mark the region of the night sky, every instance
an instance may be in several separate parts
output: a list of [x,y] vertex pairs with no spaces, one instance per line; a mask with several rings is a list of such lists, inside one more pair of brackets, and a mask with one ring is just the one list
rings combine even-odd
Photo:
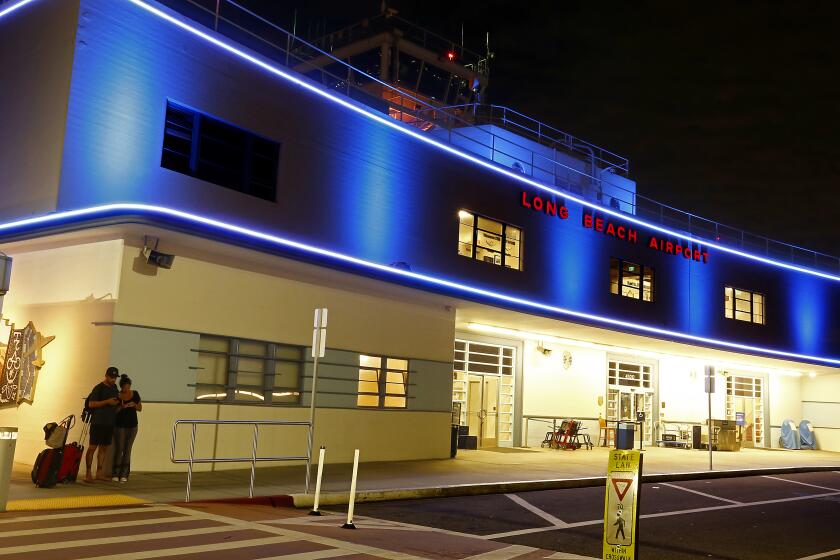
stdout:
[[[503,1],[459,2],[392,0],[388,3],[403,17],[447,37],[458,39],[464,23],[467,48],[483,52],[485,31],[490,31],[491,49],[495,54],[486,101],[510,107],[629,158],[639,193],[684,210],[763,235],[840,256],[840,10],[840,2],[629,2]],[[305,36],[319,27],[333,30],[379,12],[380,1],[299,0],[295,1],[241,0],[287,27],[298,9],[298,33]]]

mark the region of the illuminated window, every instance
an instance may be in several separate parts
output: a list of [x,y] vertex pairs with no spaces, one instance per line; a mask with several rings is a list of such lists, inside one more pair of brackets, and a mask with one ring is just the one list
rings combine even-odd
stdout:
[[728,286],[725,286],[724,311],[725,318],[754,323],[759,324],[765,324],[765,306],[764,295]]
[[357,405],[361,407],[394,408],[406,408],[408,368],[408,360],[375,356],[359,355],[359,371]]
[[458,254],[492,264],[518,270],[522,269],[521,249],[522,233],[520,228],[509,225],[462,210],[458,213],[459,219],[459,231]]
[[193,110],[168,101],[167,106],[161,163],[162,167],[269,201],[275,201],[280,144]]
[[634,299],[650,302],[655,301],[655,272],[653,268],[616,258],[610,258],[610,287],[611,293]]

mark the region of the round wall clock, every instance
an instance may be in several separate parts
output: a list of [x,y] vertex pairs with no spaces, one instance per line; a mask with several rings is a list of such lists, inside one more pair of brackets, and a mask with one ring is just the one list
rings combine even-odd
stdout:
[[564,369],[568,369],[567,370],[571,367],[572,363],[572,356],[571,352],[567,351],[564,351],[563,356],[563,363]]

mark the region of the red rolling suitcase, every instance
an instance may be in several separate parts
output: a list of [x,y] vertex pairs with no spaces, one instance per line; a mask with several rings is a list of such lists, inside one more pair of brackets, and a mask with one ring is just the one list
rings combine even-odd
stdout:
[[37,487],[48,488],[55,486],[58,479],[58,471],[60,467],[62,458],[62,449],[56,449],[48,448],[39,453],[32,470],[31,475],[32,481]]
[[84,440],[88,432],[89,423],[85,421],[85,416],[83,412],[82,418],[83,422],[82,432],[78,441],[63,446],[61,463],[57,475],[57,482],[64,483],[75,482],[77,478],[84,450]]
[[[31,473],[32,482],[37,486],[43,488],[49,488],[54,486],[59,482],[70,482],[76,479],[84,447],[79,443],[66,444],[67,435],[75,422],[75,416],[69,415],[56,426],[64,430],[59,443],[53,442],[54,447],[43,450],[37,457]],[[83,429],[82,440],[87,429]]]

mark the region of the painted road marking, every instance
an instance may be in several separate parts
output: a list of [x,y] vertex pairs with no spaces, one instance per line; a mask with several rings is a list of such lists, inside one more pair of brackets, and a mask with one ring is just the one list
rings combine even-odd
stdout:
[[[184,554],[208,552],[220,550],[243,549],[250,547],[275,544],[286,543],[292,540],[284,537],[267,537],[255,539],[221,543],[214,543],[202,545],[197,545],[133,552],[122,552],[111,555],[95,556],[99,560],[139,560],[162,557],[177,557]],[[338,557],[341,551],[333,550],[319,552],[329,552]],[[292,558],[296,555],[289,555],[284,558]]]
[[567,526],[567,523],[545,511],[530,503],[521,497],[515,494],[504,494],[511,500],[527,510],[547,521],[556,527],[563,527]]
[[725,502],[732,504],[741,504],[745,502],[735,501],[699,491],[669,483],[660,483],[661,485],[699,495],[705,497]]
[[504,560],[524,555],[538,550],[540,549],[521,545],[512,545],[507,547],[479,554],[466,557],[464,560]]
[[172,505],[166,507],[173,512],[191,515],[197,518],[223,523],[241,530],[251,529],[287,537],[294,540],[299,540],[336,548],[340,550],[348,550],[358,553],[372,555],[393,560],[409,559],[414,560],[427,560],[421,557],[360,544],[352,543],[308,533],[281,528],[238,519],[208,512]]
[[0,525],[13,523],[44,520],[63,519],[79,517],[102,515],[115,515],[154,511],[162,511],[167,509],[161,506],[141,506],[122,509],[116,509],[100,510],[66,513],[22,516],[0,519]]
[[[55,533],[105,529],[104,530],[112,529],[115,524],[114,520],[103,523],[86,524],[46,528],[42,527],[33,529],[23,530],[17,530],[5,532],[0,531],[0,546],[2,546],[2,539],[8,537],[17,537],[42,534],[46,532],[51,534]],[[177,517],[156,518],[139,520],[132,520],[127,523],[133,527],[147,525],[165,524],[189,521],[196,521],[186,516],[179,516]]]
[[132,505],[148,504],[150,500],[121,494],[99,494],[95,495],[75,496],[12,500],[7,503],[6,511],[31,511],[87,508]]
[[820,489],[833,491],[840,492],[840,488],[833,488],[812,484],[794,480],[786,479],[768,475],[762,477],[765,478],[806,486]]
[[601,560],[600,558],[585,556],[583,556],[565,552],[557,552],[547,557],[548,559],[563,560]]
[[160,532],[113,537],[99,536],[88,539],[69,541],[59,541],[51,543],[44,543],[7,547],[0,547],[0,556],[5,555],[46,550],[92,546],[159,539],[164,538],[191,536],[231,531],[232,532],[253,529],[253,527],[239,526],[226,527],[222,526],[205,527],[174,531]]
[[[642,519],[673,516],[707,512],[726,509],[733,509],[805,500],[816,499],[834,496],[840,496],[840,491],[826,493],[752,502],[731,504],[691,509],[640,515]],[[488,535],[475,535],[480,538],[491,540],[535,533],[594,525],[603,524],[603,518],[589,521],[567,523],[565,527],[544,527],[525,529]]]
[[795,560],[817,560],[822,558],[826,558],[837,555],[840,555],[840,549],[835,549],[835,550],[800,558]]

